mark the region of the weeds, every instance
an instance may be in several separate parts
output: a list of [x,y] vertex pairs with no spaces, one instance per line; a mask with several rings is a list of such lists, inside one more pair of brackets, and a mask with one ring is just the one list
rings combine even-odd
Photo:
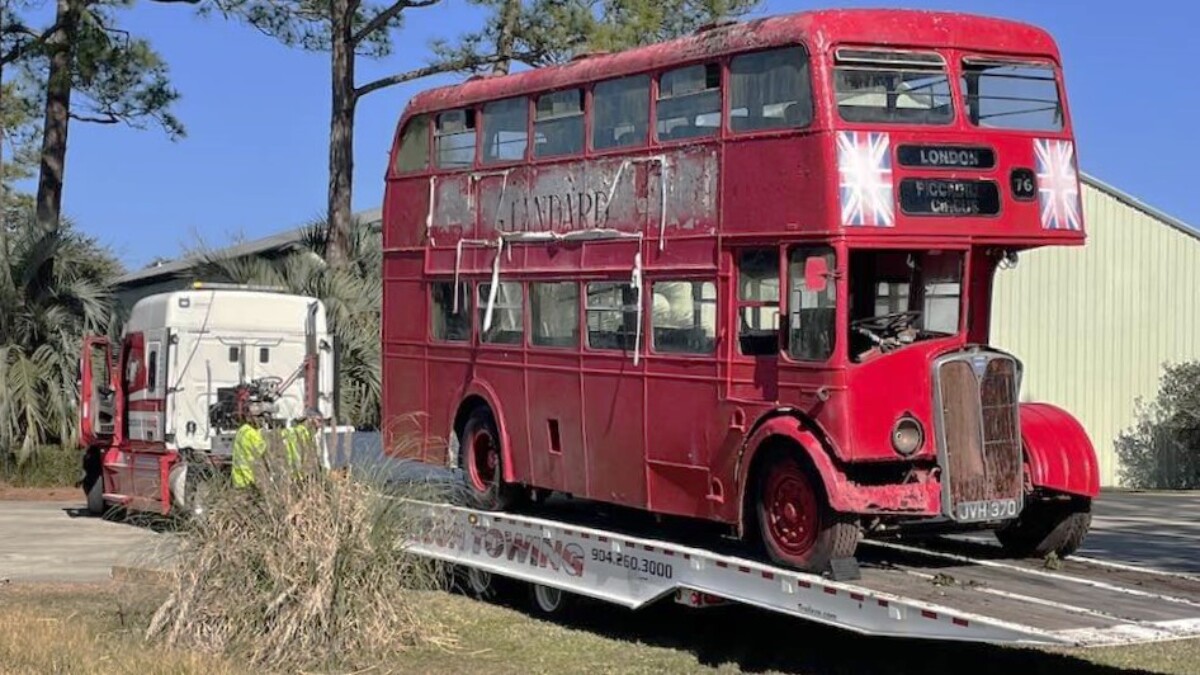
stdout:
[[[450,631],[424,607],[420,592],[440,586],[444,574],[436,563],[409,553],[397,544],[415,534],[420,522],[406,502],[387,496],[373,482],[362,477],[322,471],[313,460],[298,468],[288,465],[282,443],[272,438],[266,452],[254,467],[255,485],[239,490],[218,479],[208,486],[205,513],[181,529],[181,545],[169,579],[169,595],[151,620],[146,636],[170,646],[215,651],[279,670],[370,666],[413,647],[451,643]],[[428,488],[408,485],[403,496],[429,499]]]

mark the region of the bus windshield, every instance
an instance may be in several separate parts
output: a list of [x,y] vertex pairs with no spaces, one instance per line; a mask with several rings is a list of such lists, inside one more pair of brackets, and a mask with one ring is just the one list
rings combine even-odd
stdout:
[[833,87],[840,117],[847,122],[874,123],[897,123],[935,125],[951,123],[954,117],[950,84],[944,60],[938,53],[853,49],[838,49],[836,55],[836,64],[833,74]]
[[986,128],[1014,129],[1032,131],[1060,131],[1063,127],[1063,111],[1054,69],[1050,64],[968,58],[963,60],[962,89],[968,117],[973,125]]
[[854,251],[850,257],[850,357],[857,362],[876,353],[886,353],[921,340],[953,335],[959,332],[964,255],[960,252],[908,251]]

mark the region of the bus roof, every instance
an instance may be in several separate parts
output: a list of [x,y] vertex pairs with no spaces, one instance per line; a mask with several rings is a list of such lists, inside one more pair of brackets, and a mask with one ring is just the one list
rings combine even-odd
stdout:
[[820,53],[837,44],[881,45],[912,48],[944,48],[1058,59],[1058,51],[1051,36],[1044,30],[1025,23],[961,13],[903,10],[828,10],[788,14],[702,30],[682,38],[619,52],[579,58],[566,64],[529,70],[504,76],[473,78],[464,83],[432,89],[413,96],[403,117],[509,97],[581,85],[587,82],[657,69],[664,66],[760,48],[804,42],[810,51]]

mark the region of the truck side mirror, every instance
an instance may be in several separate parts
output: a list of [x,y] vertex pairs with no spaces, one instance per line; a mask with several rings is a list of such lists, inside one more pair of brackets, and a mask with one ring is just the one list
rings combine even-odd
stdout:
[[830,274],[826,257],[822,255],[806,257],[804,269],[804,280],[806,290],[813,292],[821,292],[825,290],[828,283],[828,278]]

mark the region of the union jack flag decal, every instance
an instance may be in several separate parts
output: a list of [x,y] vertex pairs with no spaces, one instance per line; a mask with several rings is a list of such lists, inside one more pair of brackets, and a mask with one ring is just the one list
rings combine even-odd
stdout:
[[1073,142],[1064,140],[1038,139],[1034,141],[1041,225],[1046,230],[1082,230],[1082,209]]
[[890,227],[894,225],[894,194],[889,134],[880,132],[840,131],[837,136],[840,199],[842,222],[844,226],[865,226]]

